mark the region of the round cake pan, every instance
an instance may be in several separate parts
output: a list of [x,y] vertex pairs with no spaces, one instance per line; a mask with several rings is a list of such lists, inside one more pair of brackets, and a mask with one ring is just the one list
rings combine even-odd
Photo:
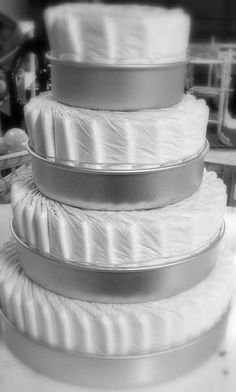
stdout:
[[18,331],[2,313],[3,327],[3,334],[5,342],[9,350],[20,360],[29,367],[38,372],[54,379],[76,385],[99,388],[121,388],[140,387],[146,385],[170,380],[184,373],[188,372],[208,358],[219,346],[223,339],[227,324],[227,318],[229,311],[227,311],[219,321],[209,330],[205,332],[196,339],[190,341],[183,345],[149,355],[116,357],[94,356],[87,355],[74,352],[63,351],[59,349],[50,347],[41,342],[34,340],[27,335]]
[[156,208],[171,204],[186,198],[196,191],[201,184],[204,165],[204,158],[209,150],[209,146],[206,140],[204,148],[199,155],[191,159],[178,164],[142,170],[112,171],[94,170],[74,168],[67,166],[54,163],[36,154],[28,144],[28,149],[32,156],[32,163],[33,179],[36,185],[42,193],[52,199],[69,205],[86,209],[107,210],[136,210]]
[[77,107],[101,110],[120,110],[124,111],[131,110],[154,109],[171,106],[177,104],[182,98],[184,90],[186,67],[186,62],[180,62],[157,65],[114,65],[90,63],[81,63],[72,61],[56,59],[48,54],[51,65],[52,92],[55,99],[60,102]]
[[207,247],[198,252],[192,254],[172,261],[168,260],[161,265],[151,267],[133,268],[107,269],[72,263],[64,260],[59,260],[31,248],[24,243],[16,233],[12,224],[12,231],[17,243],[19,259],[21,265],[27,275],[34,281],[43,287],[58,294],[71,298],[94,302],[111,303],[130,303],[145,302],[170,297],[187,290],[191,288],[203,280],[211,271],[216,264],[219,244],[224,232],[224,227],[220,232],[212,243]]

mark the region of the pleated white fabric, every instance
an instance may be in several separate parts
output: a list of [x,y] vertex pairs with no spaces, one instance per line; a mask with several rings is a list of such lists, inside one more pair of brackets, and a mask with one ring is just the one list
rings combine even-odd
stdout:
[[17,177],[12,186],[12,204],[15,227],[18,234],[28,245],[45,253],[51,254],[55,257],[82,263],[104,266],[122,266],[157,265],[164,262],[171,262],[166,258],[188,255],[205,247],[215,238],[221,227],[226,207],[226,191],[222,180],[218,179],[214,172],[205,172],[202,183],[198,191],[186,199],[175,204],[158,209],[135,211],[101,211],[80,209],[56,202],[43,196],[33,183],[30,169]]
[[100,304],[68,299],[43,289],[34,283],[25,274],[18,263],[15,243],[12,241],[7,244],[0,253],[0,303],[4,313],[11,322],[21,331],[52,346],[56,346],[68,350],[76,350],[82,353],[109,355],[123,355],[149,353],[184,343],[190,339],[195,338],[218,322],[229,305],[233,293],[232,264],[230,257],[226,253],[222,252],[214,270],[205,280],[190,290],[173,297],[154,302],[134,304]]
[[185,95],[179,104],[168,108],[156,110],[129,112],[120,112],[98,111],[75,108],[56,102],[50,93],[44,93],[32,99],[25,107],[25,119],[30,138],[36,153],[50,159],[67,165],[91,168],[110,168],[123,169],[153,167],[171,164],[183,161],[198,154],[203,148],[205,141],[209,110],[204,100],[197,100],[194,96]]
[[56,58],[87,62],[120,63],[147,64],[180,61],[185,60],[189,39],[190,19],[182,9],[167,9],[159,7],[124,5],[80,4],[65,4],[48,8],[45,13],[45,22],[52,52]]

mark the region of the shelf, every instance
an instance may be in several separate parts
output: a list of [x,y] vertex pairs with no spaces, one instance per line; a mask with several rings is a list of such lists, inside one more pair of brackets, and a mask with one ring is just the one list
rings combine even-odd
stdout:
[[191,58],[190,60],[190,64],[203,65],[219,65],[223,63],[223,61],[222,59],[212,58],[201,58],[195,57],[197,58]]
[[190,93],[195,93],[200,94],[204,96],[213,97],[218,96],[225,90],[221,91],[223,90],[219,87],[205,86],[195,85],[197,86],[192,86],[189,90]]
[[236,149],[225,149],[221,148],[223,149],[211,149],[205,158],[205,162],[210,163],[220,164],[223,165],[236,166]]

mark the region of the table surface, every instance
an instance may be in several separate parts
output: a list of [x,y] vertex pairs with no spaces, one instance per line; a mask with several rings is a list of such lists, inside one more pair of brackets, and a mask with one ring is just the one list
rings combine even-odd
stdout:
[[[143,392],[222,392],[236,392],[236,302],[235,300],[230,316],[226,336],[222,345],[218,351],[208,360],[195,370],[170,382],[159,385],[154,385],[149,387],[133,389],[128,391]],[[3,392],[38,392],[44,391],[57,392],[81,392],[90,391],[97,392],[102,390],[95,389],[81,388],[57,382],[36,373],[21,363],[8,351],[0,336],[0,391]],[[226,232],[225,237],[231,250],[234,255],[235,267],[236,267],[236,211],[229,207],[225,218],[226,224]],[[0,205],[0,227],[4,228],[1,233],[0,240],[1,245],[10,235],[10,231],[9,227],[11,212],[9,205]],[[236,281],[236,268],[235,269],[235,283]],[[123,392],[127,392],[128,390],[122,389]]]

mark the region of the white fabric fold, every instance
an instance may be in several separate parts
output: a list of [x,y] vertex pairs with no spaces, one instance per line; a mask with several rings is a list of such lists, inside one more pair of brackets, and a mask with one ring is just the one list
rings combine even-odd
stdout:
[[209,110],[204,100],[197,100],[194,96],[185,95],[179,104],[171,107],[157,110],[130,112],[120,112],[98,111],[75,108],[58,103],[52,97],[51,93],[44,93],[34,98],[26,105],[25,114],[25,119],[30,138],[36,152],[44,157],[73,166],[115,168],[140,168],[164,165],[183,161],[198,154],[202,150],[205,139]]
[[76,350],[83,353],[106,355],[127,355],[147,353],[153,352],[185,343],[213,327],[221,318],[229,307],[233,292],[233,271],[231,258],[225,251],[221,251],[216,266],[208,277],[192,289],[172,297],[157,301],[133,304],[102,304],[79,301],[56,295],[52,292],[45,290],[30,280],[22,270],[17,259],[16,245],[12,240],[2,249],[0,259],[0,304],[6,317],[23,332],[50,345],[67,350]]
[[190,28],[190,17],[181,9],[167,9],[160,7],[125,5],[83,4],[65,4],[48,8],[45,12],[45,22],[52,53],[55,57],[74,61],[93,62],[101,62],[111,64],[119,63],[146,64],[182,61],[186,59]]
[[12,204],[14,220],[18,234],[29,245],[45,253],[50,249],[50,253],[55,257],[76,262],[104,266],[156,265],[161,263],[170,262],[168,258],[188,255],[205,247],[215,238],[221,227],[226,207],[226,190],[222,180],[218,179],[214,172],[204,173],[202,184],[196,192],[186,199],[175,204],[158,209],[135,211],[106,211],[84,210],[59,203],[43,196],[32,182],[31,170],[27,170],[16,178],[12,186]]

